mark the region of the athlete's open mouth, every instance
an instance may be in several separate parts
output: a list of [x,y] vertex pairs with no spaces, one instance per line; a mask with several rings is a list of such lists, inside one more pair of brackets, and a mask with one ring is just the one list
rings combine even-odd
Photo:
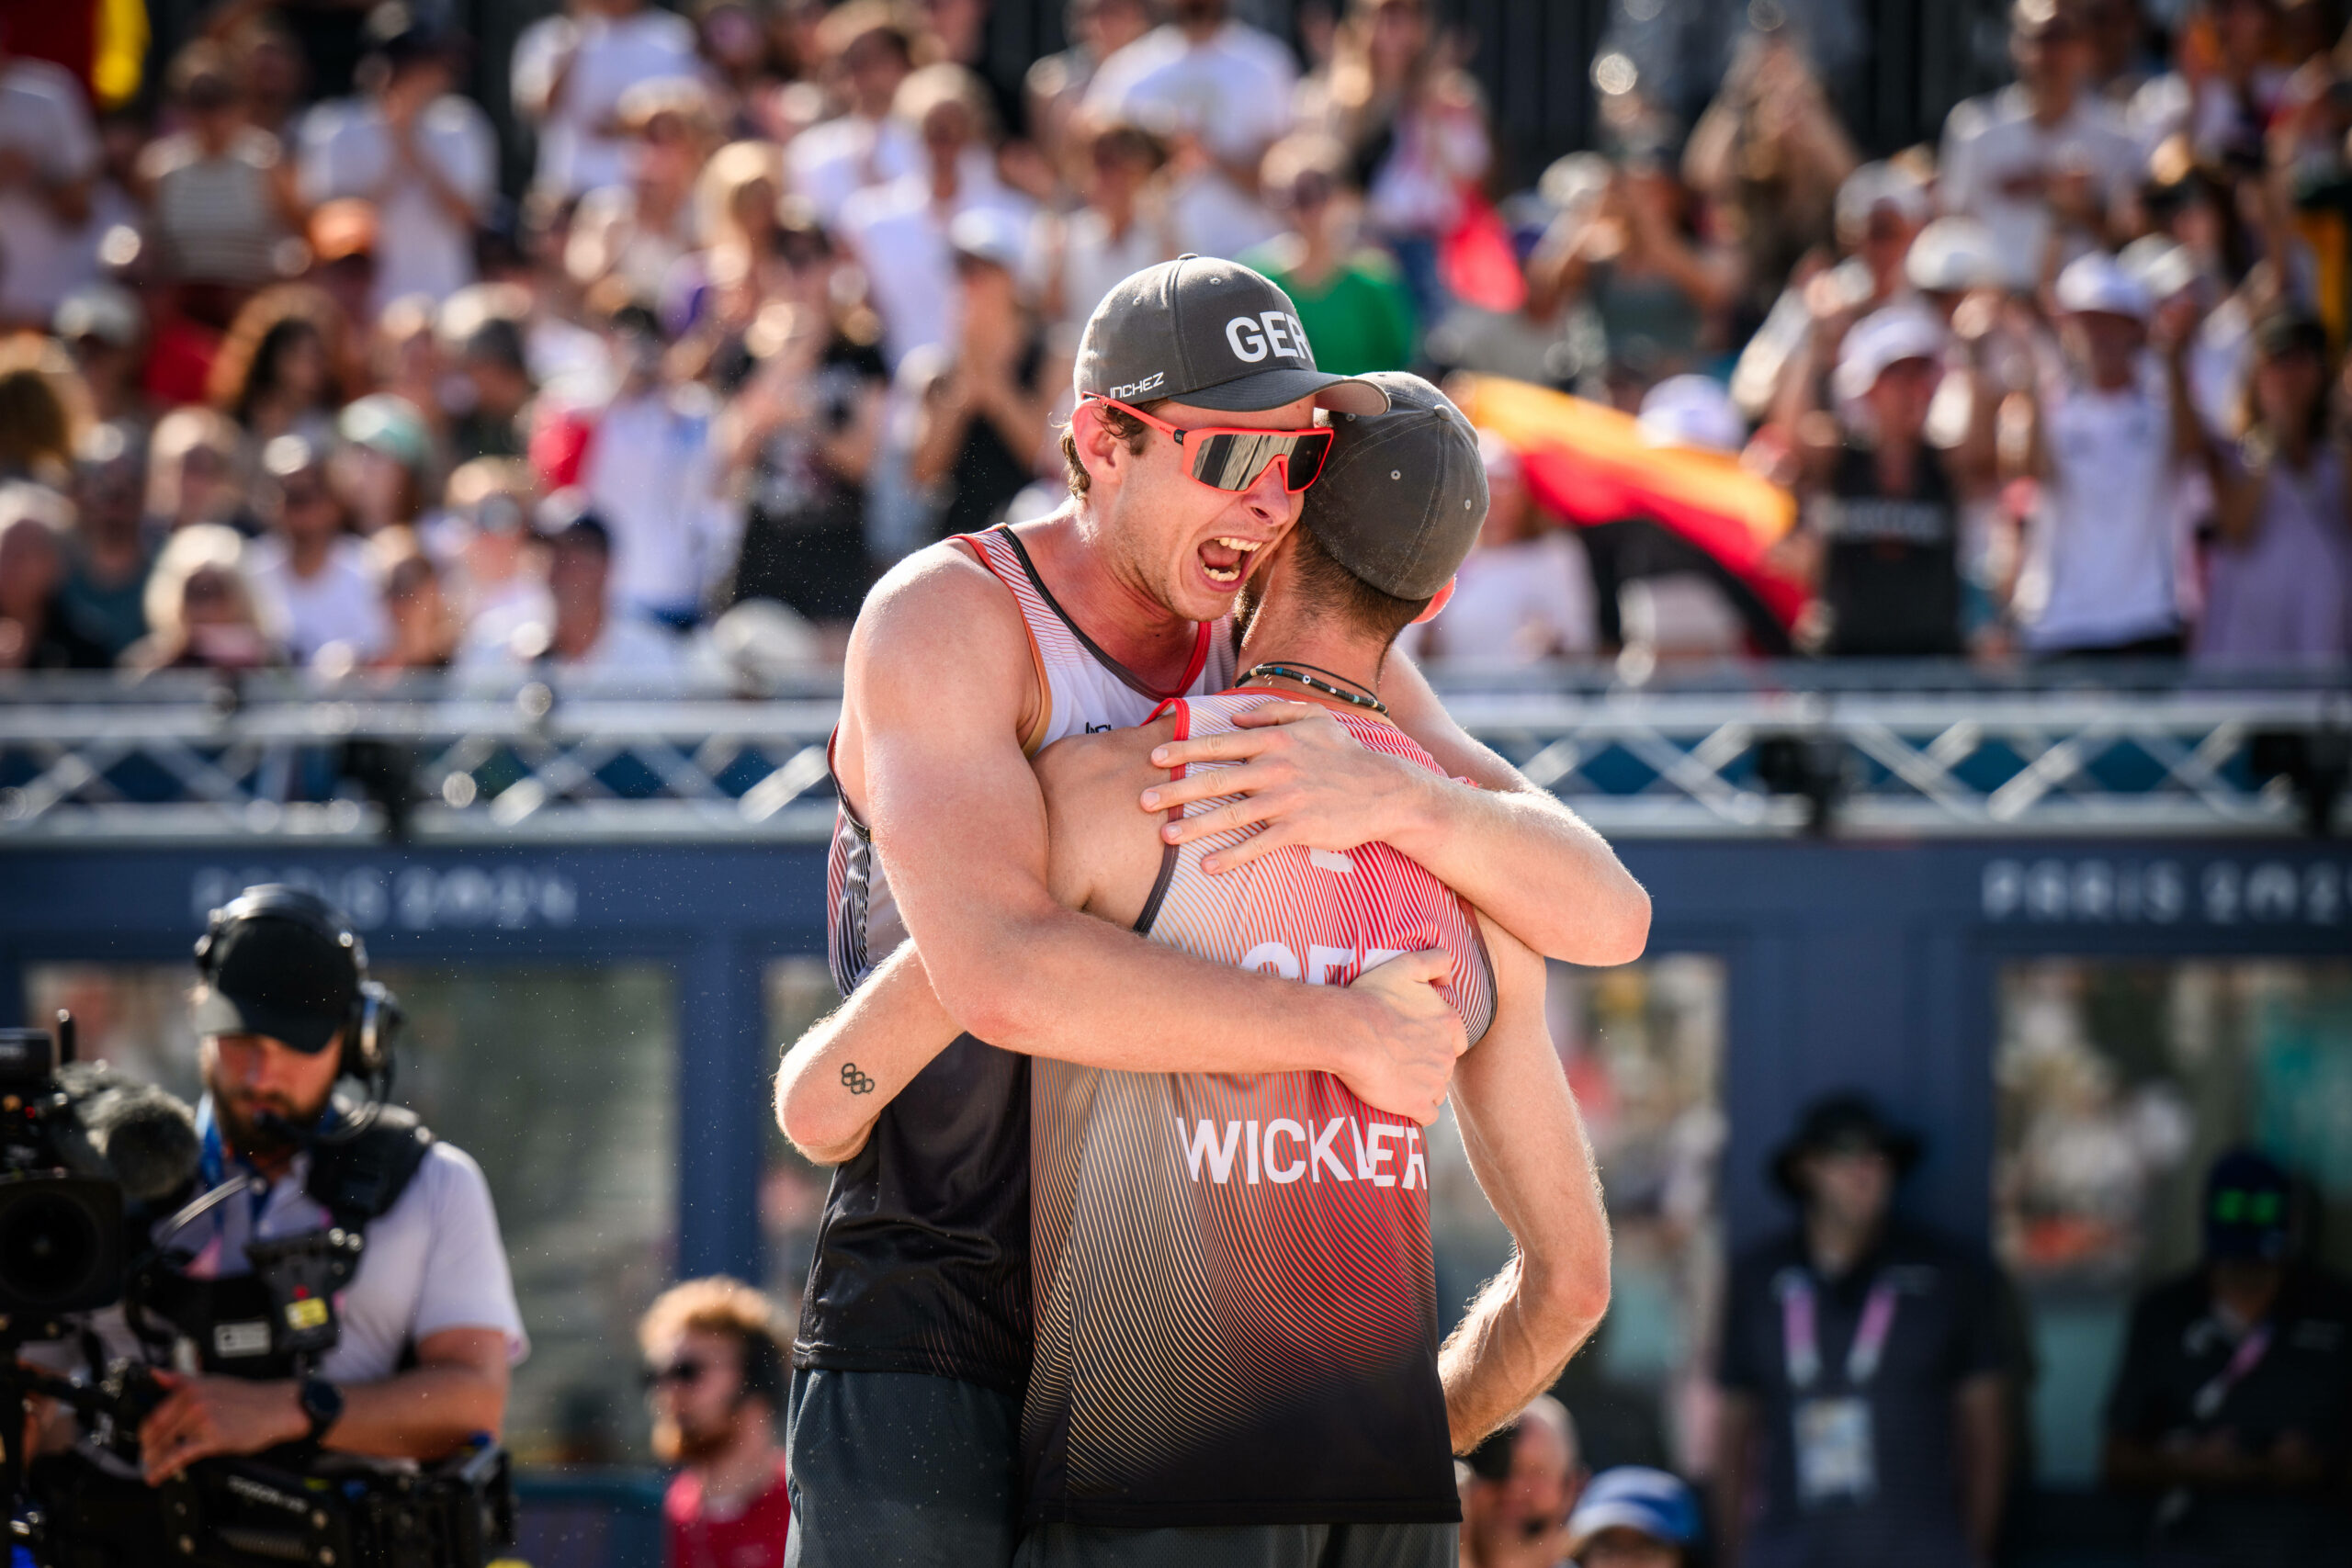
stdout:
[[1261,547],[1259,542],[1222,536],[1201,545],[1199,553],[1204,572],[1211,581],[1221,585],[1237,584],[1247,573],[1254,552]]

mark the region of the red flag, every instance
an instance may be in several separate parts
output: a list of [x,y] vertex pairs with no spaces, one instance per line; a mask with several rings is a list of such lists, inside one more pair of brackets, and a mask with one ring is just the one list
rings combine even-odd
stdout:
[[1527,301],[1524,275],[1510,233],[1494,206],[1476,185],[1465,183],[1461,188],[1460,213],[1453,229],[1441,242],[1438,259],[1441,280],[1456,299],[1479,308],[1503,313],[1518,312]]

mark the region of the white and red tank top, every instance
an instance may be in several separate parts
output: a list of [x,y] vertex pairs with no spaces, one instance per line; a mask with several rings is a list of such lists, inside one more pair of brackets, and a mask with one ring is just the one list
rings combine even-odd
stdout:
[[[884,1111],[864,1149],[836,1171],[820,1228],[795,1348],[795,1364],[846,1371],[915,1371],[959,1379],[1019,1395],[1030,1360],[1029,1059],[963,1035],[932,1061]],[[959,538],[1011,591],[1027,629],[1040,687],[1040,717],[1023,742],[1030,753],[1068,734],[1139,725],[1170,695],[1220,689],[1233,679],[1234,642],[1229,619],[1204,625],[1178,693],[1157,692],[1109,657],[1061,611],[1010,527]],[[830,854],[830,957],[837,984],[845,996],[907,938],[885,871],[885,851],[842,803]]]
[[[1451,1520],[1459,1517],[1438,1357],[1424,1133],[1408,1119],[1372,1109],[1331,1074],[1205,1075],[1113,1072],[1040,1059],[1033,1065],[1032,1158],[1035,1351],[1022,1434],[1030,1521],[1132,1527]],[[1214,961],[1319,984],[1345,985],[1385,957],[1439,947],[1453,959],[1449,992],[1475,1044],[1494,1016],[1494,985],[1473,911],[1426,870],[1384,843],[1336,854],[1288,847],[1214,877],[1200,871],[1200,857],[1248,836],[1234,830],[1170,849],[1138,931]],[[1246,691],[1171,703],[1179,739],[1231,730],[1233,715],[1277,698]],[[1439,770],[1428,754],[1390,724],[1343,713],[1338,720],[1360,744]]]

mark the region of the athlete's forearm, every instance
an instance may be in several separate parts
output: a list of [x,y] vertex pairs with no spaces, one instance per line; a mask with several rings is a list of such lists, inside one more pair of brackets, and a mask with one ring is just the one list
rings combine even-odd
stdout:
[[775,1079],[775,1102],[778,1126],[798,1151],[816,1164],[839,1165],[860,1152],[883,1108],[961,1032],[936,998],[912,942],[907,942],[884,961],[848,1000],[818,1022],[786,1051]]
[[1645,947],[1650,919],[1650,898],[1600,835],[1553,795],[1532,784],[1503,758],[1460,729],[1408,660],[1393,656],[1382,682],[1397,723],[1454,777],[1468,778],[1480,787],[1473,789],[1399,762],[1396,767],[1402,788],[1385,838],[1541,954],[1568,962],[1602,966],[1632,962]]
[[988,976],[969,987],[969,1000],[949,1004],[977,1034],[1006,1049],[1094,1067],[1147,1072],[1252,1073],[1316,1070],[1344,1072],[1356,1064],[1365,1036],[1385,1015],[1340,987],[1312,986],[1216,964],[1075,911],[1057,909],[1025,919],[1006,921],[991,931],[993,953],[980,958]]
[[1510,1265],[1483,1289],[1441,1355],[1441,1367],[1453,1441],[1464,1451],[1549,1387],[1605,1314],[1609,1296],[1609,1233],[1590,1148],[1544,1019],[1544,962],[1488,919],[1482,922],[1497,981],[1497,1013],[1487,1036],[1457,1067],[1453,1100],[1472,1172],[1520,1248]]

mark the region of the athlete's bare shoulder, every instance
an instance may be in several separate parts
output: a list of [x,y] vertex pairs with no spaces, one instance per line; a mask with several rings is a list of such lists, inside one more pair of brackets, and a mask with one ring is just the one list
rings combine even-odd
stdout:
[[1151,750],[1173,737],[1173,718],[1163,717],[1140,727],[1067,737],[1042,750],[1034,761],[1046,806],[1049,856],[1049,886],[1057,900],[1125,924],[1136,918],[1157,875],[1159,856],[1159,817],[1142,810],[1138,799],[1143,791],[1169,775],[1150,763]]
[[915,551],[892,567],[869,593],[853,630],[848,658],[854,667],[862,660],[952,660],[968,649],[974,638],[984,642],[998,634],[1016,652],[1026,647],[1019,608],[996,575],[962,545],[949,539]]

